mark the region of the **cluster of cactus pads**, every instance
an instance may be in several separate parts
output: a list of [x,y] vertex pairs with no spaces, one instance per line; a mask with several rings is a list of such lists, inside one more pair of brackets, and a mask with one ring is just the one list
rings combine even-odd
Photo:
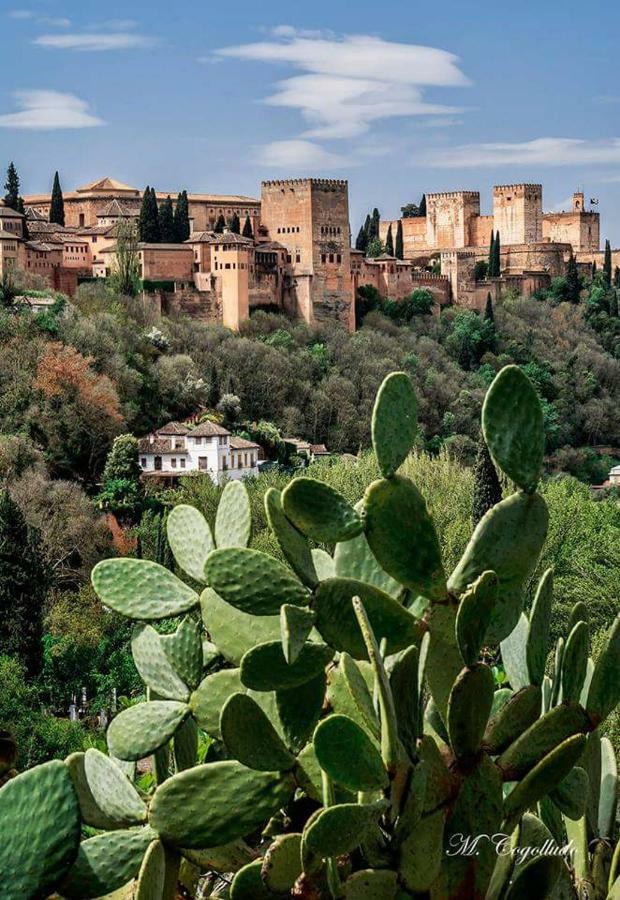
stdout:
[[[212,896],[243,900],[347,898],[351,900],[578,898],[620,898],[620,851],[613,849],[617,787],[615,755],[598,728],[620,700],[620,616],[595,664],[590,660],[587,609],[579,603],[573,612],[569,637],[556,648],[554,667],[548,665],[553,572],[544,572],[527,615],[524,601],[545,540],[549,514],[537,489],[543,464],[543,418],[536,392],[521,370],[511,365],[498,374],[485,399],[481,427],[495,462],[516,487],[480,521],[455,571],[447,577],[435,528],[419,489],[398,472],[416,437],[416,399],[405,374],[388,375],[378,392],[372,422],[373,443],[381,474],[355,508],[329,485],[303,476],[265,494],[266,515],[287,564],[248,546],[251,526],[248,497],[241,482],[225,486],[213,531],[196,508],[178,505],[168,516],[168,539],[182,578],[153,562],[134,559],[104,560],[93,569],[93,586],[104,605],[138,622],[131,643],[136,666],[147,687],[147,700],[117,714],[107,733],[108,756],[93,748],[13,777],[0,790],[0,879],[3,897],[126,898],[173,900],[181,883],[189,897],[202,872],[223,874]],[[136,762],[150,757],[155,786],[146,794],[133,784]],[[480,659],[495,659],[499,648],[511,688],[496,688],[492,669]],[[150,622],[179,617],[175,632],[160,633]],[[575,852],[570,858],[544,849],[571,841]]]

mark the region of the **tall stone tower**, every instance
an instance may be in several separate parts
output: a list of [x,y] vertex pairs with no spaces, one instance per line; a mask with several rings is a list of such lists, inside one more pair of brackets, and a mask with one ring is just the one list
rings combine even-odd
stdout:
[[507,185],[493,186],[493,208],[494,230],[499,232],[502,245],[537,243],[542,242],[543,236],[542,184],[515,184]]
[[480,192],[466,191],[426,194],[426,240],[428,247],[434,249],[463,248],[474,244],[474,220],[480,216]]
[[335,318],[351,329],[353,321],[353,290],[350,266],[350,237],[347,181],[311,178],[262,182],[261,213],[262,223],[268,230],[271,240],[281,243],[287,250],[287,260],[292,274],[290,291],[292,311],[310,323],[322,319]]
[[241,323],[249,318],[249,271],[253,253],[253,242],[231,231],[225,231],[212,246],[212,271],[220,283],[222,310],[222,324],[237,332]]

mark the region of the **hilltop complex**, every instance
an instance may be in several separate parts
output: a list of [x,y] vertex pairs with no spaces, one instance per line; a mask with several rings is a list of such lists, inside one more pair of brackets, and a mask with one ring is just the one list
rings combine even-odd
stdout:
[[[276,309],[311,322],[333,317],[350,330],[355,330],[355,298],[358,287],[371,284],[383,296],[399,301],[418,288],[430,290],[438,307],[452,303],[476,309],[483,307],[489,292],[494,299],[508,288],[528,295],[548,285],[553,277],[564,274],[571,252],[582,267],[601,262],[599,213],[586,210],[584,193],[574,193],[570,212],[543,213],[542,188],[538,183],[494,186],[492,215],[480,215],[480,193],[469,191],[426,194],[426,214],[380,223],[379,236],[385,241],[389,228],[402,230],[403,259],[385,253],[373,259],[351,247],[347,180],[307,179],[263,181],[260,198],[189,193],[190,237],[182,243],[138,243],[136,247],[142,288],[162,311],[184,311],[207,322],[219,322],[235,330],[254,308]],[[25,196],[25,215],[0,205],[0,275],[13,267],[43,275],[51,286],[71,294],[80,280],[104,278],[114,272],[118,222],[139,219],[141,191],[108,177],[64,194],[65,226],[49,223],[51,195]],[[487,259],[492,232],[500,235],[500,275],[481,280],[475,264]],[[216,223],[246,222],[245,236]],[[163,202],[170,194],[157,191],[156,199]]]

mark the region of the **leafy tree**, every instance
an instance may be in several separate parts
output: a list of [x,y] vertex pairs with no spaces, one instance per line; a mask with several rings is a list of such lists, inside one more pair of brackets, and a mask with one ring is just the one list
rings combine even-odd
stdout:
[[28,526],[22,513],[5,488],[0,494],[0,654],[17,657],[24,665],[29,675],[35,675],[42,669],[42,629],[43,611],[48,585],[48,573],[40,549],[40,535]]
[[609,316],[613,318],[618,318],[618,289],[614,289],[610,292],[609,303]]
[[231,393],[227,393],[222,396],[217,406],[217,410],[222,414],[225,427],[231,427],[239,420],[241,413],[241,402],[238,396]]
[[247,215],[244,224],[242,232],[242,236],[253,240],[253,231],[251,221],[249,215]]
[[162,243],[176,243],[177,234],[174,222],[174,213],[172,201],[169,194],[166,199],[159,205],[159,218],[160,236]]
[[146,243],[159,243],[161,239],[158,208],[154,190],[147,186],[144,192],[140,211],[138,219],[138,232],[140,241]]
[[489,322],[494,323],[494,314],[492,298],[490,292],[488,292],[485,307],[484,316],[484,320]]
[[65,218],[64,201],[58,171],[56,171],[54,178],[52,191],[49,218],[49,222],[65,226]]
[[571,248],[569,260],[567,266],[566,275],[567,297],[568,301],[575,304],[579,303],[582,285],[578,270],[577,263]]
[[183,190],[178,196],[174,213],[174,225],[176,236],[176,242],[181,243],[189,239],[191,231],[191,225],[189,215],[189,204],[187,191]]
[[379,238],[374,238],[370,240],[366,251],[366,256],[370,258],[376,258],[381,255],[385,252],[385,247]]
[[111,282],[113,287],[119,294],[131,297],[137,295],[140,285],[140,270],[138,250],[138,237],[135,223],[130,220],[120,220],[116,226],[116,250],[113,257]]
[[402,222],[399,218],[398,223],[395,244],[395,256],[399,259],[404,259],[403,227]]
[[604,256],[603,271],[605,282],[608,287],[611,286],[612,274],[612,257],[610,241],[607,239],[605,242]]
[[487,260],[478,260],[475,264],[474,273],[474,277],[476,281],[481,281],[486,280],[487,276],[489,272],[489,264]]
[[214,232],[219,234],[223,233],[226,227],[226,222],[223,214],[220,214],[218,218],[214,227]]
[[419,216],[419,206],[412,202],[401,207],[401,214],[402,218],[415,218]]
[[474,369],[480,362],[483,355],[494,347],[495,341],[495,328],[493,322],[484,320],[474,312],[469,310],[459,310],[454,317],[452,324],[452,329],[446,340],[446,348],[460,366],[466,370]]
[[394,256],[394,245],[392,233],[392,226],[390,222],[387,233],[385,245],[385,253],[391,256]]
[[478,451],[474,467],[474,480],[472,510],[472,521],[474,528],[487,511],[502,500],[502,492],[501,485],[487,446],[484,439],[480,436]]
[[238,214],[234,212],[229,222],[229,228],[232,233],[240,234],[240,220]]
[[23,211],[19,206],[23,207],[23,202],[20,197],[20,180],[14,163],[10,161],[7,171],[7,179],[5,183],[5,187],[6,193],[4,199],[5,206],[17,211]]

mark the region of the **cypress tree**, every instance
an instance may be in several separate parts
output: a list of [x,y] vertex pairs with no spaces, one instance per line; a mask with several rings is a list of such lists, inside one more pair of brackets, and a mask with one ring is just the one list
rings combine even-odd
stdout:
[[608,287],[611,287],[612,271],[612,258],[610,241],[606,239],[605,243],[604,258],[603,270],[605,282]]
[[176,235],[176,241],[181,243],[187,240],[190,236],[191,229],[189,215],[189,205],[187,191],[185,190],[178,194],[174,216],[174,224]]
[[494,266],[494,261],[495,257],[494,253],[495,245],[495,235],[493,229],[491,233],[488,261],[487,277],[495,277]]
[[474,528],[488,510],[501,501],[502,497],[502,491],[498,476],[486,444],[481,436],[474,468],[474,487],[472,513],[472,521]]
[[610,294],[609,305],[609,313],[610,317],[617,318],[618,316],[618,289],[613,289]]
[[359,251],[365,252],[367,247],[368,239],[366,230],[364,226],[361,226],[356,239],[355,245],[355,249]]
[[486,301],[485,310],[483,318],[485,321],[489,321],[494,323],[494,313],[492,299],[491,294],[492,293],[488,292]]
[[380,215],[379,210],[375,207],[372,214],[371,221],[371,229],[369,233],[369,241],[374,239],[378,239],[380,235]]
[[496,233],[493,251],[494,263],[494,273],[495,277],[500,277],[501,273],[501,254],[500,235],[499,230]]
[[214,227],[214,233],[223,233],[225,229],[226,223],[223,215],[221,213],[218,218]]
[[371,238],[372,222],[370,214],[367,214],[364,225],[364,230],[366,237],[366,248]]
[[395,254],[398,259],[404,259],[403,229],[402,220],[399,219],[397,229],[395,244]]
[[152,190],[148,185],[143,194],[142,203],[138,220],[138,232],[140,241],[146,243],[159,243],[161,239],[158,210],[154,188]]
[[42,645],[43,613],[48,584],[48,571],[40,550],[42,536],[28,526],[20,509],[5,488],[0,494],[0,653],[17,657],[24,663],[27,673],[34,676],[41,671],[43,649]]
[[392,226],[390,222],[387,233],[385,245],[385,253],[391,256],[394,256],[394,245],[392,233]]
[[426,217],[427,213],[426,202],[426,196],[427,195],[423,194],[418,208],[418,217]]
[[23,208],[19,210],[20,202],[20,180],[14,163],[10,161],[7,171],[7,179],[5,183],[5,187],[6,193],[4,199],[5,206],[17,211],[23,211]]
[[232,233],[240,234],[240,220],[238,215],[235,211],[232,216],[229,222],[229,228]]
[[56,171],[53,182],[49,218],[50,223],[54,223],[65,226],[65,218],[64,201],[58,171]]
[[620,288],[620,267],[616,265],[614,273],[614,287],[616,288]]
[[597,273],[597,264],[595,259],[592,264],[591,275],[592,275],[592,279],[593,281]]
[[153,234],[155,235],[154,242],[158,243],[161,242],[161,232],[159,220],[159,211],[155,189],[151,186],[150,211],[150,215],[153,226]]
[[159,221],[160,235],[162,243],[176,243],[177,236],[174,221],[174,212],[171,198],[169,194],[159,207]]
[[253,231],[251,221],[249,215],[247,215],[245,221],[242,232],[242,236],[253,240]]
[[578,304],[580,299],[581,285],[577,264],[572,249],[571,251],[566,272],[566,276],[568,300],[572,303]]

